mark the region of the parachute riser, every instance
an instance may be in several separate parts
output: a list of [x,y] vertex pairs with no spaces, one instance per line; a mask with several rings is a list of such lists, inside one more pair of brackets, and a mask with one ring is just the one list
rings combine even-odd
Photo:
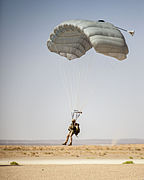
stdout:
[[72,119],[73,119],[77,120],[80,116],[82,113],[81,111],[75,110],[71,113]]

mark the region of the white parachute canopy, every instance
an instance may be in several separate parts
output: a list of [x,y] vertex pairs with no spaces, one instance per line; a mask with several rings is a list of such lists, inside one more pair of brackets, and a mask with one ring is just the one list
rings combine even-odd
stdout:
[[127,58],[128,50],[127,44],[126,44],[124,36],[122,34],[119,29],[112,24],[107,22],[101,21],[96,21],[98,22],[87,20],[70,20],[62,23],[54,29],[54,32],[50,35],[50,39],[47,42],[47,46],[50,51],[58,54],[65,57],[70,60],[83,56],[87,51],[93,47],[94,47],[95,51],[104,55],[113,57],[119,60],[123,60]]

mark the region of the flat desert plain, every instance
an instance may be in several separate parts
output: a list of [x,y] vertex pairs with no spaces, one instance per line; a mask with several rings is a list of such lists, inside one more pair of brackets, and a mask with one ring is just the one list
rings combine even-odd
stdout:
[[[125,145],[106,145],[102,146],[98,145],[67,146],[46,146],[14,145],[0,145],[0,180],[10,179],[11,180],[24,180],[22,179],[31,180],[46,179],[50,180],[77,179],[89,180],[93,179],[102,180],[120,180],[144,180],[144,144],[129,144]],[[19,163],[19,166],[12,166],[9,164],[13,161]],[[122,164],[126,161],[134,161],[134,164]],[[119,163],[110,163],[116,161]],[[56,163],[60,161],[61,163]],[[64,164],[63,162],[68,162]],[[53,162],[55,163],[48,163]]]

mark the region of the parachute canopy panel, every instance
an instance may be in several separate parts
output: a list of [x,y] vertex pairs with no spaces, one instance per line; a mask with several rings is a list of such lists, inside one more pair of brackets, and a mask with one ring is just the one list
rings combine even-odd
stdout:
[[124,37],[118,28],[113,25],[113,24],[106,22],[98,21],[98,22],[86,20],[70,20],[62,23],[54,29],[54,31],[50,36],[50,38],[47,42],[48,49],[52,52],[54,52],[60,55],[65,57],[70,60],[83,56],[87,51],[93,47],[94,47],[95,51],[102,54],[113,57],[119,60],[123,60],[126,59],[128,52],[128,48]]

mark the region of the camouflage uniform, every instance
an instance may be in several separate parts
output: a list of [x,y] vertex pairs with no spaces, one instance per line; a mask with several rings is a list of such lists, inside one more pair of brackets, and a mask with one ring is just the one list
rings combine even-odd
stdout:
[[62,144],[65,145],[66,145],[70,137],[70,141],[69,146],[72,145],[72,137],[74,133],[75,135],[76,130],[76,126],[77,122],[76,124],[75,119],[73,119],[71,124],[68,129],[69,131],[69,132],[66,139],[65,143]]

